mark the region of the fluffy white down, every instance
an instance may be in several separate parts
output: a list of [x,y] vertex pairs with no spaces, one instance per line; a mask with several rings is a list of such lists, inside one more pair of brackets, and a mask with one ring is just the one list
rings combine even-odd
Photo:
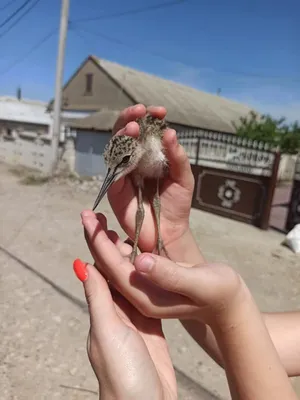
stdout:
[[162,143],[160,139],[156,137],[150,136],[144,144],[143,149],[143,155],[137,166],[136,173],[140,175],[144,178],[155,178],[162,177],[164,173],[165,168],[167,164],[167,160],[163,151]]

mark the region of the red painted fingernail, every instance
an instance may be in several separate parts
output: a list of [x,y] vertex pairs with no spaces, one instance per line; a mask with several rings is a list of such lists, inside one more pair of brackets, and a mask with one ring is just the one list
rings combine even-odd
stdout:
[[82,282],[86,281],[88,277],[87,268],[87,264],[82,262],[80,259],[76,259],[73,263],[73,268],[76,275],[78,279]]

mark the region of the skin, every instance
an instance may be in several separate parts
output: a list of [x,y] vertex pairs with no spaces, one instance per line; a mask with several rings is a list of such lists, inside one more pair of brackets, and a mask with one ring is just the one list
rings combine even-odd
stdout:
[[[192,253],[196,255],[195,262],[199,261],[199,253],[197,250],[197,245],[189,229],[189,218],[194,187],[194,180],[189,161],[182,146],[178,144],[175,131],[171,129],[166,129],[164,136],[163,141],[170,167],[169,174],[162,182],[160,199],[161,201],[161,232],[163,241],[171,259],[178,260],[178,257],[185,257],[185,245],[189,242],[189,249],[194,248]],[[137,207],[136,193],[129,177],[124,177],[112,185],[108,192],[108,198],[112,208],[120,224],[129,237],[133,240],[135,231],[135,218]],[[133,120],[145,116],[147,112],[158,118],[163,119],[166,115],[166,109],[163,107],[147,107],[140,104],[125,109],[117,120],[112,133],[119,135],[124,134],[135,137],[139,135],[139,125]],[[144,204],[145,214],[143,226],[139,238],[139,248],[143,251],[151,252],[156,246],[156,230],[150,204]],[[153,192],[155,189],[155,182],[153,187],[148,183],[148,190]]]
[[84,288],[90,312],[90,330],[87,343],[88,356],[99,383],[99,393],[101,400],[121,399],[123,400],[140,399],[150,400],[177,399],[177,393],[176,380],[166,341],[163,334],[160,320],[147,318],[140,313],[120,294],[110,289],[106,281],[92,265],[87,265],[87,279],[84,283]]
[[[182,147],[177,143],[176,134],[172,129],[165,132],[164,142],[170,162],[170,174],[163,185],[165,189],[161,197],[161,222],[162,236],[171,260],[188,264],[197,264],[205,262],[204,258],[189,228],[189,217],[194,185],[194,181],[189,161]],[[300,376],[300,312],[291,312],[289,313],[266,313],[262,314],[270,335],[289,376]],[[126,234],[133,238],[135,226],[136,201],[133,197],[133,189],[129,179],[125,178],[113,185],[108,194],[109,200],[113,210]],[[148,112],[159,118],[164,118],[166,114],[166,109],[162,107],[150,107],[146,108],[142,105],[138,105],[124,109],[115,123],[113,134],[124,134],[136,137],[139,133],[139,125],[133,120],[143,116]],[[213,332],[210,327],[199,321],[185,319],[180,322],[195,340],[219,365],[223,366],[222,357]],[[139,247],[142,252],[151,252],[155,245],[155,232],[153,218],[147,206],[145,221],[140,237]],[[122,202],[118,200],[121,194]],[[90,243],[90,248],[95,246]],[[174,202],[174,198],[179,200]]]
[[[151,332],[152,321],[149,317],[162,318],[190,318],[209,326],[220,350],[232,397],[237,400],[263,400],[267,398],[293,400],[297,398],[294,392],[264,323],[263,319],[248,289],[238,274],[228,266],[220,264],[179,265],[167,259],[153,254],[143,253],[136,258],[135,265],[131,264],[128,257],[132,246],[122,243],[115,232],[108,231],[104,215],[96,215],[90,211],[86,211],[81,214],[88,244],[93,250],[93,256],[101,274],[89,265],[88,276],[85,286],[91,317],[91,331],[89,343],[89,353],[91,362],[99,381],[103,398],[108,399],[126,398],[135,399],[146,398],[177,399],[174,389],[174,371],[170,371],[171,365],[162,337],[161,326],[157,326],[159,339],[156,344],[157,331]],[[110,315],[118,314],[118,306],[112,307],[113,302],[109,295],[108,285],[101,275],[108,279],[113,293],[117,290],[132,304],[136,306],[140,313],[132,315],[148,315],[141,330],[136,319],[127,311],[122,323],[129,327],[134,334],[127,334]],[[148,347],[148,354],[142,343],[146,345],[149,338],[154,347]],[[146,337],[142,336],[147,328]]]

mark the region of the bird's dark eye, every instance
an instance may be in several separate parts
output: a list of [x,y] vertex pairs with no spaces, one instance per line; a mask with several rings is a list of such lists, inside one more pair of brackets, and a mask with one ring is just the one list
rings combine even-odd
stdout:
[[128,163],[131,157],[130,155],[125,155],[127,156],[124,156],[122,160],[122,164],[124,164]]

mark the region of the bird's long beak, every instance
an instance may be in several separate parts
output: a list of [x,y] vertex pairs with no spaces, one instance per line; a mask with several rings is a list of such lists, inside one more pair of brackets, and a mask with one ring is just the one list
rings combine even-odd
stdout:
[[115,180],[117,175],[116,172],[111,169],[108,169],[106,176],[100,190],[93,207],[93,211],[94,211],[107,192],[109,188]]

